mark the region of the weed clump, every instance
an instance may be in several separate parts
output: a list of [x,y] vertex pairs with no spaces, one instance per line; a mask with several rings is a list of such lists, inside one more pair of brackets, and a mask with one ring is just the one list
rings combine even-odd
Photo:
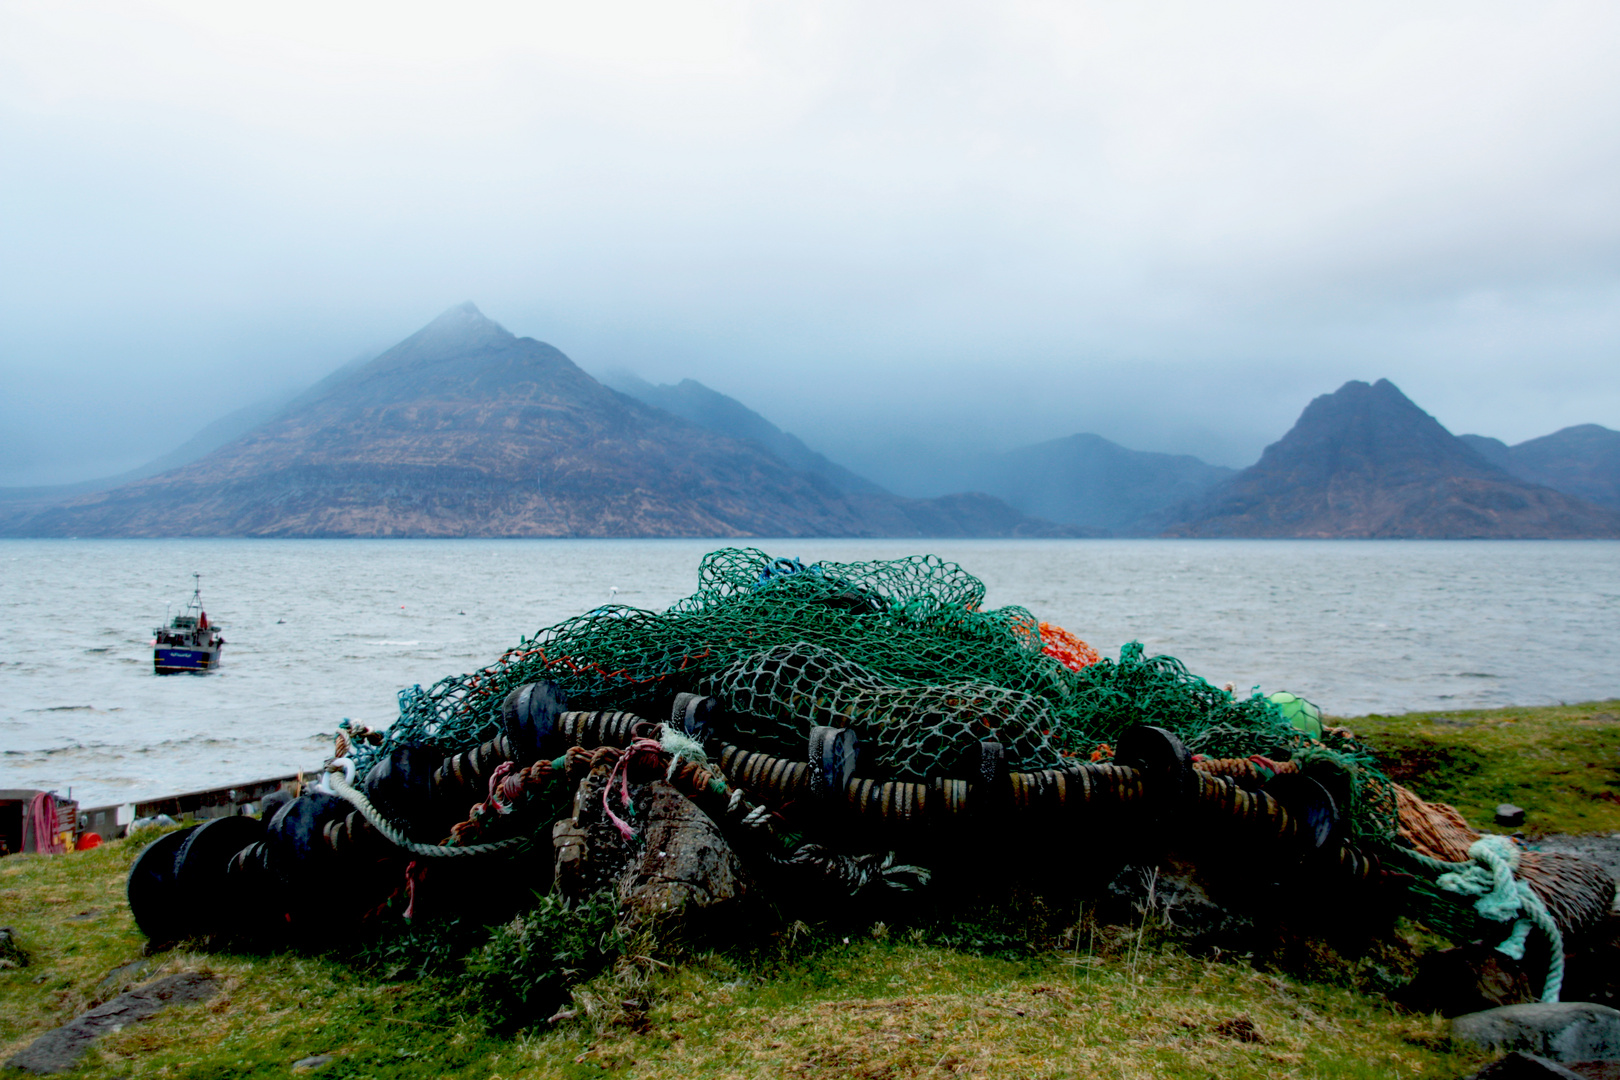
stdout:
[[555,895],[542,896],[534,907],[493,930],[487,941],[467,958],[466,969],[474,988],[485,998],[503,1025],[517,1025],[543,1018],[564,1002],[570,987],[587,979],[613,961],[623,951],[624,939],[617,927],[617,902],[612,890],[603,890],[570,907]]

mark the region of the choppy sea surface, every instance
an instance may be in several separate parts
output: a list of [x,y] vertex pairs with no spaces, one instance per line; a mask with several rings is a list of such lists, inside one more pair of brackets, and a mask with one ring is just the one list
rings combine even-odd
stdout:
[[[525,635],[609,601],[658,610],[695,591],[698,560],[721,541],[0,540],[0,788],[54,788],[90,806],[193,790],[317,767],[331,752],[331,734],[344,716],[376,726],[392,720],[399,689],[484,666]],[[902,541],[788,540],[749,542],[775,555],[847,561],[929,552],[956,561],[986,582],[990,606],[1019,604],[1114,656],[1126,640],[1175,656],[1212,682],[1301,692],[1337,716],[1620,698],[1620,542],[1130,541]],[[193,571],[201,571],[204,605],[227,639],[221,667],[208,675],[155,676],[150,645],[153,629],[190,595]]]

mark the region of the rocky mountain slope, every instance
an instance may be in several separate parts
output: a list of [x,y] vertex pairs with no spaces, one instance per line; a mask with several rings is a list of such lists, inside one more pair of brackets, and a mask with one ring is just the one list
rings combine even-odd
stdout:
[[467,303],[451,310],[386,353],[320,384],[268,423],[180,469],[0,521],[0,532],[38,536],[556,536],[1063,535],[1066,530],[1025,517],[993,500],[966,505],[865,495],[852,502],[825,479],[796,471],[752,443],[722,436],[606,388],[549,345],[511,334]]
[[1521,480],[1491,462],[1410,401],[1387,379],[1372,385],[1356,380],[1311,402],[1288,434],[1265,450],[1260,461],[1179,511],[1164,535],[1206,537],[1567,538],[1620,537],[1620,514],[1552,489]]
[[1551,434],[1510,446],[1497,439],[1474,435],[1458,437],[1495,464],[1521,479],[1573,495],[1609,509],[1620,510],[1620,433],[1596,424],[1584,424],[1564,428]]

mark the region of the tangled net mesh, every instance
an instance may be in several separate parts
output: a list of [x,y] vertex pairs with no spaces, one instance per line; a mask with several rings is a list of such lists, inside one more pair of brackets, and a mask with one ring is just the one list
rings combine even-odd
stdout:
[[1363,746],[1340,734],[1308,739],[1257,692],[1242,699],[1191,674],[1172,656],[1147,657],[1140,643],[1125,644],[1117,661],[1100,658],[1074,636],[1041,624],[1023,607],[984,608],[985,585],[961,567],[933,556],[846,563],[781,560],[756,549],[722,549],[701,560],[698,591],[662,613],[611,605],[563,621],[521,641],[484,669],[400,692],[400,717],[386,730],[381,744],[360,749],[360,768],[399,745],[424,741],[455,752],[492,735],[504,696],[516,686],[546,678],[563,687],[573,708],[643,710],[679,691],[697,690],[719,697],[733,714],[738,736],[754,748],[792,756],[804,754],[807,728],[818,723],[854,728],[863,742],[863,770],[906,779],[966,774],[983,739],[998,739],[1015,770],[1061,766],[1066,760],[1107,758],[1122,731],[1135,724],[1152,723],[1174,731],[1193,752],[1213,757],[1310,754],[1332,758],[1358,777],[1349,817],[1357,835],[1386,840],[1396,827],[1393,789]]

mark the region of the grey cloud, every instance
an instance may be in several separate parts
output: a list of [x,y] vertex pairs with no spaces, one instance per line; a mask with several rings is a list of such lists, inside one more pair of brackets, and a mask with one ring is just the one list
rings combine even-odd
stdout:
[[17,7],[0,15],[0,197],[9,211],[0,225],[0,484],[71,480],[140,463],[227,411],[313,381],[357,352],[385,346],[467,296],[513,330],[556,344],[589,370],[625,367],[660,382],[693,376],[753,406],[822,449],[878,459],[1094,431],[1125,444],[1244,465],[1314,396],[1350,378],[1391,377],[1447,425],[1517,441],[1585,420],[1620,427],[1615,355],[1620,336],[1619,72],[1613,63],[1620,13],[1600,4],[1238,5],[819,5],[794,7],[625,5],[592,12],[528,5],[482,7],[464,15],[325,16],[309,7],[237,16],[218,8],[88,6],[88,17]]

